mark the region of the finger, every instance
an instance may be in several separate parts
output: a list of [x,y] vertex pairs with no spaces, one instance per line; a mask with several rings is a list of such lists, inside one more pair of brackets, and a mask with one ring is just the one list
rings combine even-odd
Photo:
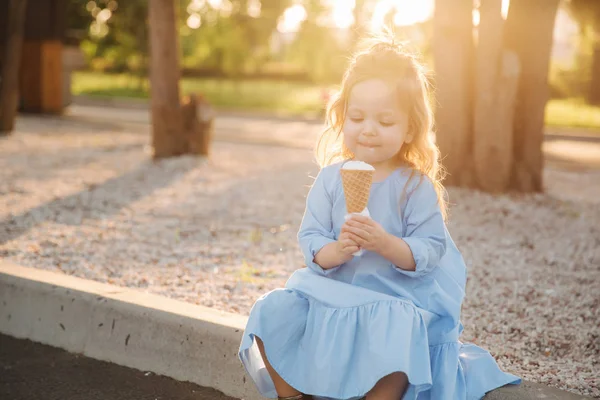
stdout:
[[341,228],[341,231],[345,231],[346,230],[351,226],[355,225],[355,223],[350,222],[352,221],[348,221],[344,223]]
[[349,226],[366,227],[373,227],[374,225],[368,221],[375,222],[369,219],[366,221],[350,220],[345,223]]
[[[355,223],[348,226],[347,231],[353,232],[358,234],[362,236],[371,235],[373,234],[374,230],[373,228],[363,224],[359,224]],[[364,232],[364,234],[358,233],[360,232]]]
[[371,218],[360,215],[352,215],[349,219],[348,221],[354,221],[360,223],[368,224],[370,221],[374,221]]
[[351,242],[349,235],[347,233],[340,236],[338,240],[341,244],[343,246],[347,246],[345,245],[349,242]]
[[341,229],[340,232],[343,233],[348,232],[348,230],[350,226],[348,224],[344,224]]
[[354,240],[349,238],[350,239],[345,240],[341,242],[342,246],[342,248],[344,251],[348,251],[348,249],[356,247],[360,247],[358,243]]
[[350,253],[348,254],[353,254],[359,251],[360,249],[360,247],[358,246],[351,246],[345,249]]
[[348,247],[346,246],[353,245],[354,243],[354,241],[348,236],[349,237],[341,238],[340,241],[343,247]]
[[362,238],[358,236],[353,233],[350,233],[350,239],[351,239],[357,244],[360,246],[363,246],[368,242]]
[[352,226],[348,228],[348,232],[358,236],[365,240],[369,240],[369,239],[371,236],[370,232],[364,230],[360,228],[357,228]]
[[347,241],[347,246],[357,246],[358,248],[359,244],[359,243],[353,239],[351,238],[350,237]]
[[360,223],[367,229],[376,229],[379,225],[377,222],[369,218],[362,222]]
[[353,233],[348,229],[347,228],[344,232],[340,233],[340,240],[347,239],[350,237],[350,233]]

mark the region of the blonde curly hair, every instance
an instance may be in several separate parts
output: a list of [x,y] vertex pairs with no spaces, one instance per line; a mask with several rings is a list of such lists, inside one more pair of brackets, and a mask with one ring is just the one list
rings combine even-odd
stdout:
[[352,58],[343,78],[339,91],[332,96],[327,107],[325,129],[321,134],[316,144],[315,153],[318,163],[322,167],[341,161],[355,158],[353,153],[344,146],[342,129],[345,121],[349,95],[355,84],[370,79],[381,79],[395,85],[397,95],[404,112],[408,114],[408,128],[407,137],[412,139],[404,144],[397,155],[398,166],[405,165],[412,169],[410,180],[417,174],[429,178],[436,191],[440,208],[444,217],[447,217],[446,194],[442,182],[444,174],[440,161],[440,153],[435,141],[433,130],[433,116],[430,84],[423,66],[414,54],[409,52],[388,35],[367,39],[364,43],[364,50],[357,52]]

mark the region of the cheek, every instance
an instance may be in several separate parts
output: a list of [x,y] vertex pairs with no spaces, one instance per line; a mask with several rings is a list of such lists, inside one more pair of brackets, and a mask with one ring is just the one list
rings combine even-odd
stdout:
[[350,121],[348,121],[343,124],[342,130],[344,134],[344,140],[347,142],[355,142],[360,133],[360,129],[358,125]]
[[396,128],[385,129],[385,139],[386,143],[389,147],[393,147],[398,149],[404,144],[406,137],[406,132],[404,129],[400,129]]

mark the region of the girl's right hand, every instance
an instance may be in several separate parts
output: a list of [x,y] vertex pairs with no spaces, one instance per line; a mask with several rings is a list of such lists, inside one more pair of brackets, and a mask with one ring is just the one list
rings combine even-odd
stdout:
[[356,242],[350,237],[350,233],[346,231],[341,232],[337,242],[337,249],[340,254],[343,258],[344,262],[348,261],[353,258],[354,253],[360,250],[360,248]]

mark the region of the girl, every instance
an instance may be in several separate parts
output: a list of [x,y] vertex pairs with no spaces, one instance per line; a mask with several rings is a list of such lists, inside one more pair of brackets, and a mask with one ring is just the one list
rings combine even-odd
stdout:
[[[519,378],[501,371],[490,353],[476,346],[459,342],[462,327],[460,313],[466,282],[466,266],[445,225],[446,208],[438,161],[439,153],[432,137],[432,113],[425,75],[417,61],[391,41],[379,40],[354,57],[344,77],[339,93],[331,101],[327,115],[328,128],[318,142],[316,154],[322,168],[310,190],[298,238],[308,267],[295,272],[284,288],[270,292],[258,300],[252,309],[239,352],[241,360],[262,394],[267,397],[283,399],[306,399],[310,398],[388,400],[411,399],[481,399],[488,391],[504,385],[521,383]],[[375,168],[368,206],[370,217],[355,215],[348,219],[339,170],[347,160],[364,161]],[[360,248],[366,251],[361,256],[353,256]]]

